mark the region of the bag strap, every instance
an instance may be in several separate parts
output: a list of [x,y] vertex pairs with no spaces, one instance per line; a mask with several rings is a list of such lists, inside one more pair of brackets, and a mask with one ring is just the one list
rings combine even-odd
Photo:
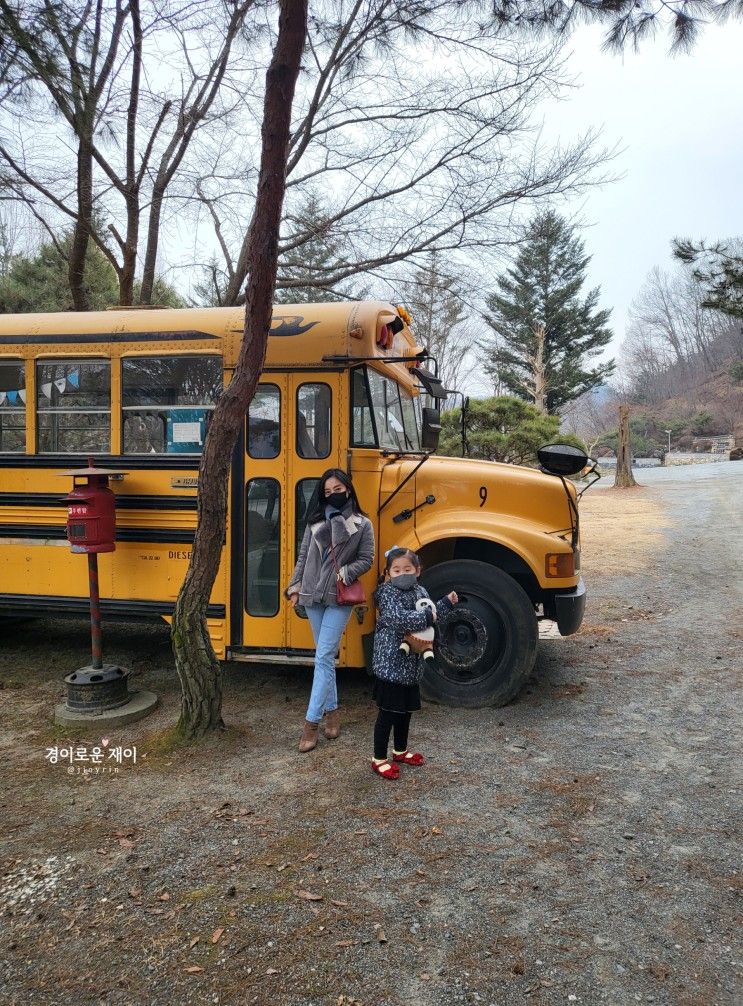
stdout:
[[335,545],[330,545],[329,549],[338,580],[342,579],[341,578],[340,569],[339,569],[335,555]]

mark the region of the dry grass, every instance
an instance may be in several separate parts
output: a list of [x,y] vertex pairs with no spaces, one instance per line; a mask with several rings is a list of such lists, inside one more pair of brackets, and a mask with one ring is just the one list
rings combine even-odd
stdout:
[[663,507],[651,497],[647,489],[639,487],[631,489],[610,489],[586,493],[581,503],[581,546],[583,567],[590,575],[625,575],[638,572],[648,567],[665,544],[663,532],[672,523]]

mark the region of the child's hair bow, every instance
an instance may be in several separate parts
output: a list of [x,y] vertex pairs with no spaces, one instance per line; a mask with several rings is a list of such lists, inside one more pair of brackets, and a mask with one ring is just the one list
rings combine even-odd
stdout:
[[391,552],[396,550],[400,548],[400,546],[394,545],[384,553],[385,558],[388,558]]

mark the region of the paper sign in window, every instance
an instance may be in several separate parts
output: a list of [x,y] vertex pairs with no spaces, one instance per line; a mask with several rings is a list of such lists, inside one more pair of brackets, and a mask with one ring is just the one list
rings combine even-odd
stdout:
[[173,443],[196,443],[201,444],[201,424],[197,422],[174,422],[172,425],[172,439]]

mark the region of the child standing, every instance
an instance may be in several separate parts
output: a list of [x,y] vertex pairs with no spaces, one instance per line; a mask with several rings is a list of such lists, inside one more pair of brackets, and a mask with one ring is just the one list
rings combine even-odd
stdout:
[[[421,709],[419,683],[423,671],[421,656],[413,651],[406,653],[399,647],[406,633],[419,631],[432,624],[459,600],[454,590],[436,603],[436,610],[416,610],[416,602],[421,598],[428,598],[428,593],[418,582],[422,566],[418,557],[412,550],[394,547],[386,553],[384,580],[375,593],[374,598],[379,611],[374,640],[373,663],[374,683],[373,692],[379,711],[374,731],[374,746],[373,771],[387,779],[397,779],[399,774],[398,763],[416,766],[424,764],[424,756],[407,750],[409,725],[412,712]],[[390,732],[394,732],[392,761],[387,757]]]

